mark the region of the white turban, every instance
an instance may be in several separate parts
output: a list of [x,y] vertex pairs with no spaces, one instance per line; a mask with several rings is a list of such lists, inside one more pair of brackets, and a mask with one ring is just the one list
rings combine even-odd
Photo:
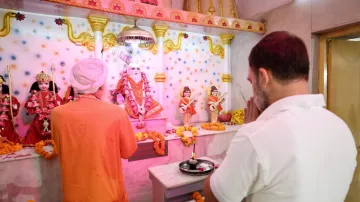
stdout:
[[72,69],[70,77],[70,82],[75,91],[76,92],[82,94],[88,94],[95,93],[100,87],[104,85],[107,77],[108,71],[106,64],[101,61],[100,59],[92,58],[87,58],[89,59],[85,59],[78,61]]

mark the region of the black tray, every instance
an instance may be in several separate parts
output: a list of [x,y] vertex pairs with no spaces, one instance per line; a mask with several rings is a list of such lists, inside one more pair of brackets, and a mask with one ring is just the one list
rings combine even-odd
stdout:
[[[210,174],[215,168],[215,164],[212,162],[207,160],[197,159],[195,160],[197,160],[196,164],[193,165],[189,163],[189,160],[184,161],[179,164],[179,168],[182,173],[189,175],[194,175],[198,176]],[[200,166],[204,168],[204,170],[199,170]]]

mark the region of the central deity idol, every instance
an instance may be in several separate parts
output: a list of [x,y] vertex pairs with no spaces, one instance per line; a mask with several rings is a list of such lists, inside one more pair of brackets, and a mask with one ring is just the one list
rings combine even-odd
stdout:
[[130,117],[134,118],[139,119],[138,128],[144,128],[145,126],[144,119],[152,118],[159,114],[163,109],[161,105],[156,101],[152,98],[150,84],[145,72],[141,71],[140,65],[136,62],[133,61],[128,64],[126,64],[124,69],[121,74],[121,78],[117,85],[116,91],[124,97],[125,101],[125,106],[126,110]]

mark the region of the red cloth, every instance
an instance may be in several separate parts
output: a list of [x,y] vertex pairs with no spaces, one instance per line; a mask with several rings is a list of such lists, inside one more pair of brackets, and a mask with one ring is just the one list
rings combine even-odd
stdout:
[[36,115],[32,123],[29,128],[25,137],[22,143],[22,144],[27,145],[33,145],[42,140],[46,140],[51,139],[51,134],[50,132],[46,132],[42,131],[44,130],[43,124],[45,119],[48,119],[49,126],[48,129],[51,130],[50,125],[51,125],[50,116],[51,109],[44,112],[44,111],[40,113],[36,113],[36,108],[31,106],[33,102],[32,100],[32,96],[35,96],[36,100],[40,105],[40,109],[46,109],[48,105],[49,104],[53,104],[55,108],[56,107],[59,106],[57,102],[59,101],[61,106],[62,102],[63,104],[61,97],[56,94],[56,100],[51,101],[51,99],[49,99],[53,97],[53,92],[48,91],[44,92],[40,91],[35,94],[36,95],[31,95],[25,104],[25,107],[27,111],[30,115],[36,114]]
[[[195,115],[196,113],[195,106],[194,108],[193,102],[191,105],[190,103],[190,107],[189,105],[185,113],[190,113],[191,115]],[[181,107],[181,104],[186,105],[190,102],[190,98],[186,97],[184,97],[180,100],[179,107]]]
[[[15,143],[20,141],[19,135],[16,132],[12,121],[9,107],[11,107],[8,105],[5,110],[6,111],[1,110],[1,115],[3,112],[5,116],[4,116],[0,118],[5,118],[0,121],[2,126],[1,125],[2,130],[0,130],[0,135],[10,141]],[[13,96],[10,98],[12,99],[13,111],[13,117],[16,117],[18,114],[20,106],[20,104],[17,99]],[[1,105],[5,106],[4,105],[4,98],[6,97],[2,97],[1,100]],[[15,110],[14,108],[14,104],[15,105],[17,106]],[[10,104],[10,102],[7,103]]]
[[[208,104],[210,102],[214,102],[214,103],[218,101],[218,97],[214,96],[210,96],[208,99]],[[223,109],[220,103],[219,103],[217,107],[218,108],[218,112],[219,112]],[[210,105],[211,104],[207,105],[210,106]]]

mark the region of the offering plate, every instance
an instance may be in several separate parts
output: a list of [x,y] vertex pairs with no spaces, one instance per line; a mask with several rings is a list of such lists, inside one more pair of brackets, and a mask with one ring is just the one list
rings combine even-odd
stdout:
[[191,159],[184,161],[179,164],[179,168],[182,173],[189,175],[193,175],[197,176],[210,174],[215,168],[215,164],[212,162],[207,160],[197,159]]

